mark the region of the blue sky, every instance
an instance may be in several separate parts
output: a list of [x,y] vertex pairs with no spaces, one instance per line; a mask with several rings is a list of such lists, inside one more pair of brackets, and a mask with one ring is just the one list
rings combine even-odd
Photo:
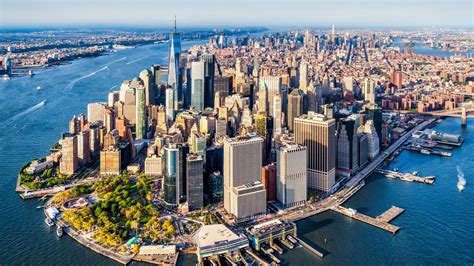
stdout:
[[185,27],[196,26],[304,26],[308,27],[332,25],[355,26],[462,26],[474,27],[474,13],[473,0],[335,0],[178,0],[15,0],[0,0],[0,27],[33,26],[103,25],[116,25],[145,26],[165,28],[171,26],[173,21],[173,15],[176,11],[178,19],[178,24]]

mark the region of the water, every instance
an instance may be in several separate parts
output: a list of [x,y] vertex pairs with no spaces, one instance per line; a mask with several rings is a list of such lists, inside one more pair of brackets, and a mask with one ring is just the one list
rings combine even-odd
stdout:
[[[0,265],[9,264],[44,265],[115,264],[112,260],[103,257],[77,243],[68,237],[57,238],[55,232],[44,224],[44,214],[34,208],[41,203],[35,199],[23,202],[15,192],[16,176],[20,167],[31,159],[47,155],[49,149],[59,138],[62,132],[68,130],[68,121],[75,114],[86,113],[88,102],[107,101],[107,92],[118,88],[123,80],[132,78],[138,75],[140,71],[154,63],[167,64],[169,47],[165,44],[144,46],[94,58],[79,59],[70,64],[37,71],[33,77],[16,77],[9,80],[0,80],[0,160],[2,164],[0,170],[0,201],[3,205],[0,209]],[[207,42],[205,41],[183,42],[183,49],[195,44]]]
[[[462,52],[452,52],[438,49],[434,49],[422,43],[414,43],[414,50],[415,54],[418,54],[431,56],[446,57],[450,57],[454,55],[461,55],[470,57],[473,55],[474,51]],[[404,48],[404,43],[400,41],[395,41],[392,45],[392,47],[398,47],[403,54]]]
[[[328,255],[321,259],[300,248],[284,254],[284,264],[301,265],[306,261],[313,260],[317,264],[340,265],[420,265],[472,265],[474,261],[474,244],[472,240],[474,233],[474,187],[470,185],[474,178],[474,163],[472,159],[474,147],[474,120],[469,120],[467,128],[461,128],[459,118],[449,118],[435,128],[440,131],[461,134],[465,139],[463,146],[452,151],[452,158],[424,155],[403,150],[397,162],[391,164],[389,168],[397,168],[402,172],[419,171],[421,176],[436,175],[435,185],[415,183],[407,183],[400,180],[389,179],[379,175],[373,175],[366,181],[367,185],[345,204],[375,218],[394,204],[407,210],[391,223],[403,228],[395,235],[333,212],[327,212],[298,222],[298,235],[307,242],[325,251]],[[458,167],[464,171],[464,177],[467,182],[465,188],[461,193],[458,189]]]

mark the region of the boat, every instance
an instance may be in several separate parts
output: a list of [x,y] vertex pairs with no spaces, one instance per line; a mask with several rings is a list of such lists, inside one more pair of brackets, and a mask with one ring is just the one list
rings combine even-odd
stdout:
[[63,233],[63,228],[60,226],[58,226],[56,232],[56,233],[58,237],[62,237]]
[[420,152],[420,153],[424,154],[428,154],[428,155],[432,153],[430,151],[425,149],[421,149]]
[[33,71],[31,69],[30,71],[29,69],[28,74],[30,77],[34,75]]
[[412,172],[413,177],[414,176],[417,176],[418,175],[418,171],[416,171]]
[[48,225],[50,227],[54,226],[54,223],[52,219],[48,218],[46,218],[45,221],[46,225]]

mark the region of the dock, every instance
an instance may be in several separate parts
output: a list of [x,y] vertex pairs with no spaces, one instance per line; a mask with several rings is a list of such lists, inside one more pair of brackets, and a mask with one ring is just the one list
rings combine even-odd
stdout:
[[270,263],[269,263],[265,260],[262,258],[261,258],[249,249],[245,249],[245,252],[248,254],[262,265],[265,266],[270,266]]
[[397,210],[402,208],[394,209],[393,207],[378,217],[374,218],[364,214],[360,213],[353,209],[343,207],[339,205],[331,208],[332,210],[352,218],[366,223],[376,227],[392,233],[393,234],[397,233],[400,229],[400,227],[390,224],[384,220],[392,220],[404,211]]
[[301,245],[310,251],[314,254],[321,258],[324,257],[324,254],[311,246],[302,240],[296,237],[295,236],[295,240]]
[[392,206],[392,207],[380,215],[376,217],[376,219],[383,222],[388,223],[394,219],[405,211],[405,209],[396,206]]
[[452,153],[444,151],[439,151],[431,149],[418,147],[409,145],[411,146],[406,147],[405,149],[418,152],[422,154],[431,155],[435,155],[447,157],[451,157],[452,155]]
[[435,176],[431,176],[421,177],[414,174],[397,172],[379,168],[378,167],[375,171],[376,173],[381,174],[389,178],[393,178],[393,179],[397,178],[403,181],[408,182],[416,182],[428,184],[433,184],[435,180]]

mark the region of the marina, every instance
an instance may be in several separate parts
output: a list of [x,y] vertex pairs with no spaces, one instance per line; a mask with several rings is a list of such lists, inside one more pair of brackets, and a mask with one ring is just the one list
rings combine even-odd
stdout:
[[410,145],[406,147],[403,147],[408,150],[418,152],[422,154],[429,155],[436,155],[446,157],[451,157],[452,155],[452,153],[443,151],[439,151],[431,149],[419,147],[415,145]]

